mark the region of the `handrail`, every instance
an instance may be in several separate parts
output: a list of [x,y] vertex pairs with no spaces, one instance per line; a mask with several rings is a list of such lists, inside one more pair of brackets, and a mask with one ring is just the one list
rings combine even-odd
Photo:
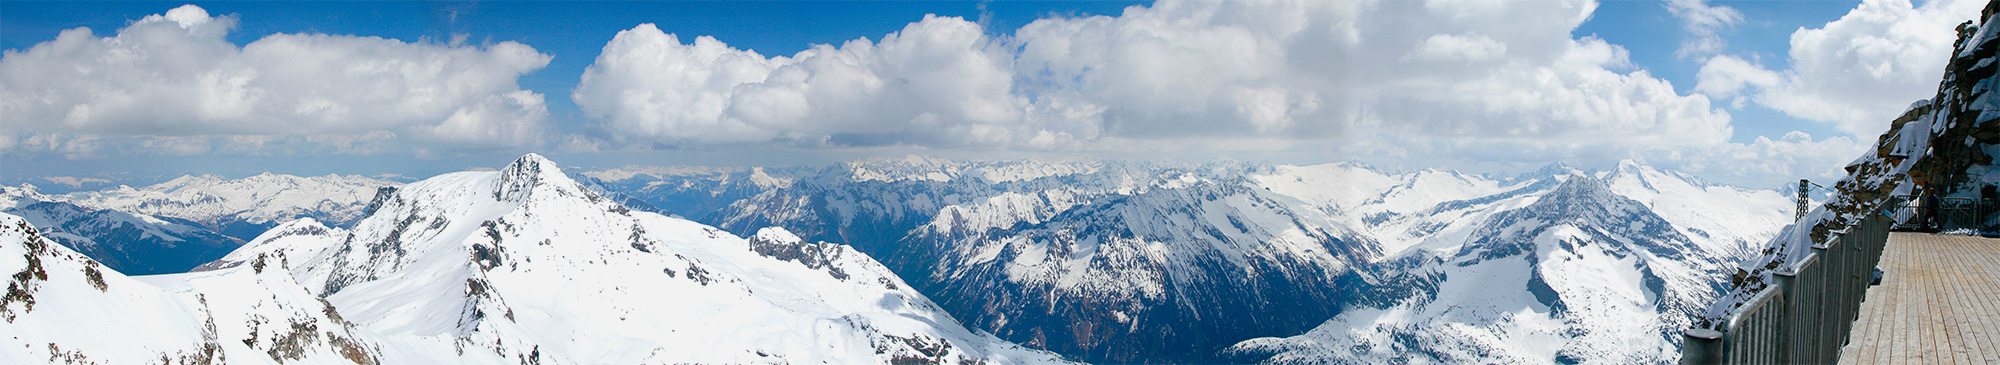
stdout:
[[1760,290],[1729,315],[1718,330],[1696,328],[1685,331],[1681,364],[1831,363],[1837,361],[1841,347],[1846,343],[1860,304],[1865,298],[1868,282],[1886,244],[1888,232],[1893,223],[1887,212],[1868,214],[1862,221],[1840,232],[1824,244],[1816,244],[1794,264],[1773,274],[1773,283]]

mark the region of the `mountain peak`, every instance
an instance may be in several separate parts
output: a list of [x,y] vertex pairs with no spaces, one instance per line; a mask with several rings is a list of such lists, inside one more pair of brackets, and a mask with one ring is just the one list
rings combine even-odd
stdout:
[[519,158],[500,170],[497,193],[499,198],[504,201],[523,201],[537,185],[547,183],[566,183],[572,185],[577,184],[565,174],[557,164],[536,153],[529,153]]
[[1630,159],[1621,159],[1617,164],[1616,169],[1621,170],[1631,170],[1638,169],[1643,167],[1641,164],[1634,160]]
[[538,173],[545,170],[560,172],[560,168],[552,161],[536,153],[529,153],[518,158],[502,169],[502,171],[520,171]]
[[1549,196],[1599,197],[1611,194],[1608,185],[1597,178],[1584,175],[1580,175],[1565,181],[1549,194]]

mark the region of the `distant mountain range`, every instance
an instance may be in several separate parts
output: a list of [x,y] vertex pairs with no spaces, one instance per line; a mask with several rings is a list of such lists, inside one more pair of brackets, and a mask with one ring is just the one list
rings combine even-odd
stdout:
[[44,194],[32,183],[14,187],[0,186],[0,211],[23,217],[39,227],[44,227],[49,238],[97,259],[112,269],[130,275],[183,272],[220,257],[275,225],[298,218],[313,218],[341,226],[355,221],[379,190],[399,183],[356,176],[331,175],[316,177],[302,177],[269,173],[238,179],[225,179],[214,175],[186,176],[143,188],[120,186],[98,191],[86,191],[63,194]]

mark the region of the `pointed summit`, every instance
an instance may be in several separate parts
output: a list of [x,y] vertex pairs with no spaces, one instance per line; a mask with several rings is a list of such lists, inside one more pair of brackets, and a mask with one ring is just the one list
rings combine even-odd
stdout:
[[519,158],[500,170],[501,175],[497,181],[496,198],[503,201],[520,202],[527,198],[536,186],[547,183],[554,183],[563,186],[576,185],[576,182],[565,175],[557,164],[536,153],[529,153]]
[[1644,182],[1646,173],[1650,168],[1642,165],[1635,161],[1630,159],[1622,159],[1612,169],[1597,171],[1594,175],[1608,183],[1622,178],[1629,177]]
[[1644,167],[1639,163],[1634,160],[1630,159],[1623,159],[1618,162],[1616,169],[1621,170],[1636,170]]

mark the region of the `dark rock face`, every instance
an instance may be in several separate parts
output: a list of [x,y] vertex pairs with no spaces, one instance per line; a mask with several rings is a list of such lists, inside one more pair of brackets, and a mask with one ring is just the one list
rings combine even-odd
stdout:
[[1920,182],[1945,190],[1947,194],[1963,191],[1975,191],[1980,187],[1967,168],[1993,164],[1993,156],[1983,151],[1983,147],[2000,144],[2000,114],[1979,104],[1984,99],[1990,99],[1996,72],[2000,72],[2000,64],[1996,64],[1996,53],[2000,53],[2000,39],[1992,30],[1969,23],[1959,26],[1959,40],[1955,42],[1954,57],[1947,67],[1937,95],[1926,105],[1910,112],[1918,115],[1931,114],[1933,125],[1941,124],[1945,127],[1931,137],[1931,153],[1918,160],[1909,174],[1924,181]]
[[362,218],[372,214],[383,206],[387,201],[393,198],[398,188],[393,186],[378,187],[376,194],[368,205],[363,209]]
[[752,250],[758,254],[780,260],[795,262],[815,270],[823,270],[836,279],[845,280],[849,278],[848,274],[832,264],[845,252],[844,246],[825,242],[807,243],[788,237],[779,238],[774,235],[759,234],[750,237],[747,241]]

